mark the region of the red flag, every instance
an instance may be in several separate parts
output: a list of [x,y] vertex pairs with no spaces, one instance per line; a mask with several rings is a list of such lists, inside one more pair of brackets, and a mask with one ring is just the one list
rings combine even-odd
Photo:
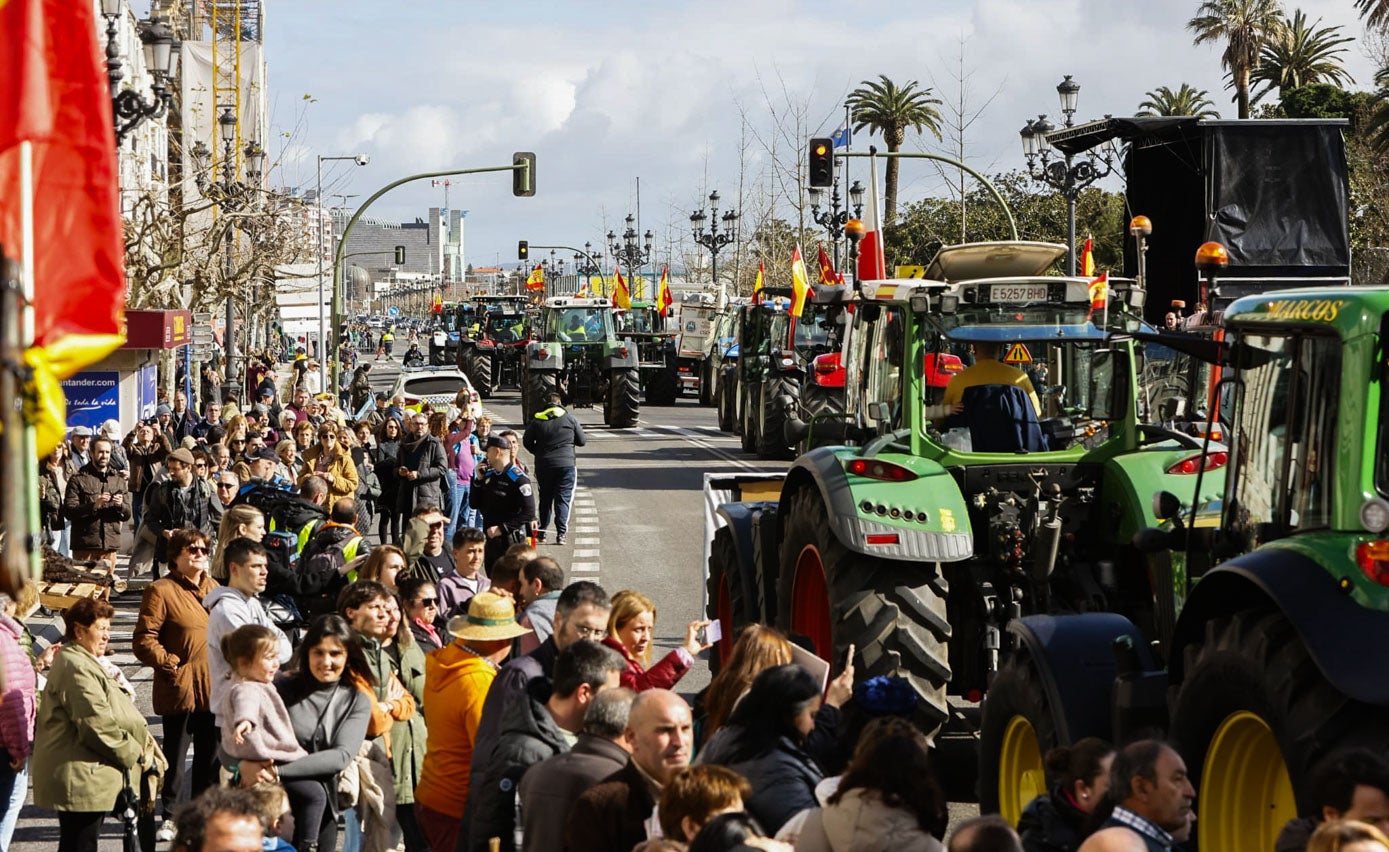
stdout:
[[819,283],[823,285],[832,286],[843,284],[843,276],[837,272],[822,243],[818,245]]
[[859,244],[858,267],[858,276],[860,281],[881,280],[886,279],[885,257],[879,231],[867,231]]
[[122,313],[126,288],[123,264],[124,243],[119,207],[111,97],[93,5],[69,0],[0,0],[0,245],[10,257],[19,257],[24,224],[20,217],[20,142],[33,142],[35,342],[42,350],[34,353],[62,378],[103,357],[123,341]]

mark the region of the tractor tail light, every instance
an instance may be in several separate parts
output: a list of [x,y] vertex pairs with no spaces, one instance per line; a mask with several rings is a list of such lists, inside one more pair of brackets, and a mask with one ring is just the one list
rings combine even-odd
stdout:
[[1202,471],[1209,471],[1222,468],[1228,463],[1228,453],[1221,451],[1204,454],[1197,454],[1184,459],[1168,468],[1165,473],[1179,475],[1195,474]]
[[900,538],[898,534],[892,533],[886,534],[869,534],[865,536],[865,543],[869,545],[894,545],[899,544]]
[[1356,549],[1356,560],[1361,570],[1367,578],[1382,586],[1389,586],[1389,541],[1381,540],[1363,542]]
[[545,360],[549,358],[550,354],[548,350],[542,349],[537,353],[537,358],[540,360]]
[[629,355],[629,350],[627,346],[622,346],[618,348],[618,352],[621,357],[625,358]]
[[893,463],[876,459],[852,459],[846,465],[846,469],[849,473],[871,479],[890,482],[904,482],[918,479],[917,474],[906,468]]

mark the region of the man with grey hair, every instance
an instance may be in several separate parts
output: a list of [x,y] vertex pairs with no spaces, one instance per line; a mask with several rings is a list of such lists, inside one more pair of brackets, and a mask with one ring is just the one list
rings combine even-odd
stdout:
[[552,756],[533,767],[523,776],[519,789],[521,817],[524,828],[523,850],[559,849],[563,847],[563,828],[570,808],[584,792],[625,767],[630,755],[623,733],[626,727],[635,692],[620,687],[602,691],[592,699],[585,713],[583,727],[570,751]]
[[1117,803],[1112,814],[1081,847],[1088,852],[1119,852],[1123,850],[1162,852],[1171,848],[1191,829],[1192,805],[1195,793],[1182,758],[1172,747],[1158,740],[1140,740],[1126,746],[1116,756],[1110,771],[1110,784],[1108,796]]
[[1023,852],[1023,846],[1019,835],[1007,821],[995,814],[974,817],[961,822],[950,836],[947,848],[949,852]]

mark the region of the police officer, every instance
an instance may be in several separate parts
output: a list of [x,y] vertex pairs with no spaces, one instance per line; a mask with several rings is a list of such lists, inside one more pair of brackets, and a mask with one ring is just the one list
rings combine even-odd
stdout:
[[491,435],[485,441],[486,463],[475,472],[470,493],[469,505],[481,513],[484,531],[487,537],[485,556],[487,570],[514,543],[527,541],[532,524],[537,516],[534,490],[529,476],[515,465],[511,444],[501,435]]

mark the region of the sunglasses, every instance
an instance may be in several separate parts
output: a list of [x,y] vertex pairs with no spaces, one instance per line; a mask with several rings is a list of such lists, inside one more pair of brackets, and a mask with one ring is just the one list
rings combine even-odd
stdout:
[[184,548],[185,552],[197,555],[205,555],[209,553],[209,548],[200,546],[191,546]]
[[436,606],[438,602],[438,597],[429,597],[425,598],[420,598],[417,603],[422,607],[429,607]]
[[216,488],[221,489],[232,490],[236,488],[236,484],[232,483],[218,483]]
[[247,441],[244,439],[233,439],[229,442],[234,445],[244,445]]

